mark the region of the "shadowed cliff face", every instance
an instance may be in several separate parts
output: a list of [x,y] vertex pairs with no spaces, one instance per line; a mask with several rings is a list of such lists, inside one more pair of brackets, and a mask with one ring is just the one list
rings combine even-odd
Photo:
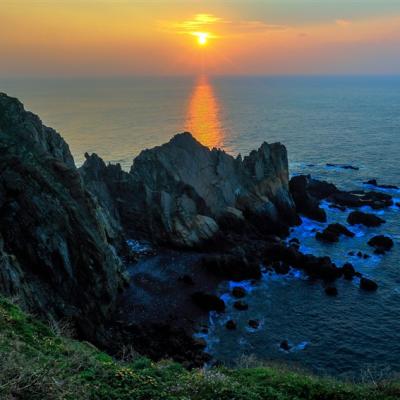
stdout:
[[0,291],[6,295],[15,296],[30,310],[41,315],[56,318],[69,318],[74,321],[82,334],[93,339],[101,340],[101,324],[112,310],[119,288],[122,284],[121,263],[115,251],[121,242],[121,235],[109,214],[103,210],[95,199],[84,187],[79,173],[75,166],[67,144],[55,131],[42,125],[39,117],[24,111],[21,102],[0,93]]
[[240,156],[235,158],[216,148],[211,150],[197,142],[188,132],[177,135],[166,144],[149,150],[144,150],[134,161],[129,174],[123,171],[119,166],[107,165],[96,155],[89,156],[80,171],[88,187],[105,207],[109,209],[120,221],[128,235],[138,238],[146,238],[158,243],[187,247],[197,246],[211,239],[219,233],[221,221],[233,220],[234,224],[261,223],[266,232],[279,232],[285,226],[295,223],[296,219],[295,207],[288,189],[288,166],[286,148],[278,143],[270,145],[265,143],[256,151],[252,152],[242,160]]

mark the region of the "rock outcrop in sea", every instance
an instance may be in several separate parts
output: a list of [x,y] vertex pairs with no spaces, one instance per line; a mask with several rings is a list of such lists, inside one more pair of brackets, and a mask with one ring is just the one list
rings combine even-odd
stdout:
[[108,213],[87,190],[75,165],[68,146],[58,133],[44,125],[36,115],[25,111],[23,105],[16,99],[0,93],[0,291],[6,295],[16,297],[27,309],[46,318],[70,320],[81,334],[92,339],[101,341],[102,325],[114,308],[118,292],[123,284],[122,264],[117,252],[123,245],[121,232]]
[[147,239],[159,244],[164,244],[182,247],[194,247],[203,245],[218,235],[222,224],[239,225],[255,224],[263,227],[264,231],[270,233],[281,233],[297,221],[295,206],[289,191],[288,180],[288,165],[286,148],[279,143],[269,144],[263,143],[257,151],[253,151],[243,159],[239,156],[235,158],[221,150],[207,148],[194,139],[190,133],[186,132],[175,136],[167,144],[143,151],[134,160],[129,173],[123,171],[119,165],[107,165],[95,154],[86,156],[86,161],[81,168],[81,173],[87,186],[95,195],[101,204],[121,223],[128,235],[141,239]]

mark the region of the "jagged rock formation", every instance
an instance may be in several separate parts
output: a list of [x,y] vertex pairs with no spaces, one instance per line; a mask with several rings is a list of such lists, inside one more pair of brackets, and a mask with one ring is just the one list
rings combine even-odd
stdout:
[[121,240],[120,232],[115,229],[116,225],[84,186],[67,145],[58,133],[42,124],[38,117],[24,110],[23,105],[16,99],[0,93],[0,291],[4,294],[17,297],[30,311],[56,319],[67,318],[73,320],[82,334],[93,339],[100,339],[102,322],[112,310],[119,289],[123,282],[122,265],[116,252]]
[[99,200],[120,221],[128,234],[140,238],[146,238],[156,242],[190,247],[198,245],[213,238],[219,231],[219,222],[228,218],[243,224],[254,221],[259,225],[263,225],[265,231],[276,232],[286,225],[296,223],[295,207],[288,188],[288,166],[286,148],[279,143],[271,144],[264,143],[257,151],[253,151],[242,160],[240,156],[235,158],[218,149],[211,150],[197,142],[188,132],[174,136],[167,144],[148,150],[144,150],[134,161],[129,173],[122,171],[119,165],[107,165],[96,155],[87,156],[87,160],[80,170],[86,184]]

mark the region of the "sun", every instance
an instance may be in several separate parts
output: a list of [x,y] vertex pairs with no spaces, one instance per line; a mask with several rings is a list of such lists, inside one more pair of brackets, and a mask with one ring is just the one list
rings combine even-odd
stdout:
[[208,41],[209,35],[207,32],[196,32],[193,34],[197,37],[197,41],[200,46],[202,46],[206,45]]

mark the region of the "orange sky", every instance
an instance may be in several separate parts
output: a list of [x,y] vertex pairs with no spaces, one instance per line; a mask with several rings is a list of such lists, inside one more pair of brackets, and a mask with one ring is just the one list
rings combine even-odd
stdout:
[[[217,74],[360,74],[379,73],[400,74],[400,2],[387,1],[297,0],[249,0],[215,1],[149,0],[145,1],[127,0],[0,0],[0,76],[17,75],[135,75],[146,74],[169,75],[194,74],[202,71]],[[195,32],[208,32],[209,40],[205,46],[198,46]]]

